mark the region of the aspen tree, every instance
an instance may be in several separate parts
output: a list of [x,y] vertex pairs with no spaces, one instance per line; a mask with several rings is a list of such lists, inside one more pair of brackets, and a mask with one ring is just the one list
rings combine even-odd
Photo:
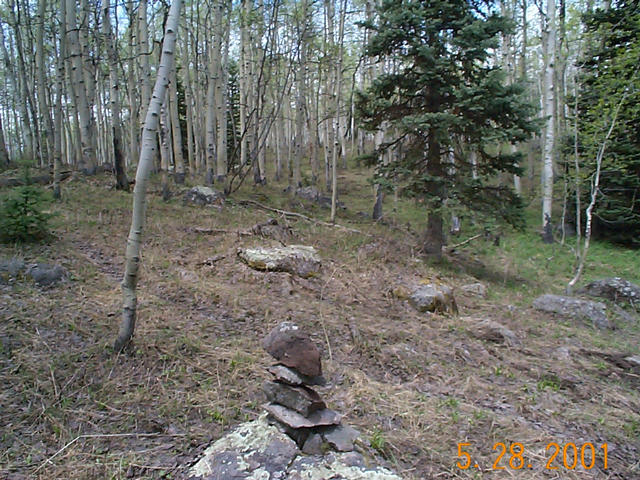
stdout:
[[174,0],[170,8],[166,23],[161,57],[154,89],[147,112],[143,131],[141,152],[136,174],[136,181],[134,189],[132,221],[127,242],[125,271],[122,283],[123,295],[123,316],[118,335],[114,344],[114,349],[119,352],[130,342],[135,328],[137,308],[137,296],[136,292],[140,262],[141,244],[145,218],[146,192],[147,183],[156,151],[156,133],[160,113],[168,85],[170,73],[174,60],[174,52],[182,0]]

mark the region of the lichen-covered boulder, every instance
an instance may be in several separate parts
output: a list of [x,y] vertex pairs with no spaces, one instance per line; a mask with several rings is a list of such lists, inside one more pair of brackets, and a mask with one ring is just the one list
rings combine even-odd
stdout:
[[409,301],[413,307],[422,312],[449,312],[457,314],[458,310],[456,302],[454,297],[452,288],[444,285],[427,284],[417,288],[409,295]]
[[188,204],[194,204],[200,206],[212,206],[221,207],[224,203],[225,198],[223,193],[217,191],[210,187],[204,186],[196,186],[186,191],[183,197],[183,203]]
[[545,294],[535,299],[533,303],[533,307],[540,311],[557,314],[565,318],[579,320],[590,323],[596,327],[602,329],[613,329],[614,326],[607,316],[605,303],[597,302],[576,298],[549,294]]
[[284,247],[265,248],[261,247],[255,248],[242,248],[238,250],[238,255],[241,260],[249,266],[257,270],[287,272],[305,278],[313,277],[319,274],[321,266],[321,262],[314,247],[301,245],[292,245]]
[[640,307],[640,286],[634,284],[619,277],[613,277],[594,281],[579,290],[578,293],[596,297],[605,298],[617,303],[619,302],[628,303]]
[[352,480],[401,480],[401,477],[382,467],[375,467],[369,466],[362,455],[356,452],[350,452],[346,453],[331,453],[323,457],[313,456],[298,456],[289,468],[288,473],[287,480],[324,480],[329,479]]
[[299,452],[298,448],[295,442],[285,434],[267,422],[264,415],[256,421],[241,424],[234,430],[217,441],[204,451],[204,455],[189,471],[189,478],[206,480],[253,479],[286,479],[285,470]]
[[357,452],[322,454],[322,442],[318,435],[314,438],[317,448],[309,448],[311,454],[303,454],[292,439],[275,426],[269,424],[264,414],[258,420],[242,424],[206,449],[203,456],[187,473],[189,479],[210,480],[323,480],[331,479],[352,480],[403,480],[389,470],[375,465],[374,461]]

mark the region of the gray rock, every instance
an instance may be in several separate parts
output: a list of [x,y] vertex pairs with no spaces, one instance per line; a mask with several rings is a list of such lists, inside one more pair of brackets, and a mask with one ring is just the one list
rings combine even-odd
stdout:
[[292,386],[280,383],[267,381],[263,385],[263,390],[269,402],[276,403],[294,410],[307,418],[313,412],[326,407],[326,405],[317,392],[307,387],[301,386]]
[[545,294],[535,299],[533,303],[533,307],[540,311],[557,314],[563,317],[588,322],[600,329],[613,329],[614,327],[607,317],[605,304],[576,298],[549,294]]
[[307,335],[294,322],[282,322],[271,331],[263,340],[263,347],[270,355],[283,364],[294,369],[303,375],[313,377],[322,375],[322,370],[319,350]]
[[638,316],[624,309],[619,306],[614,304],[613,306],[613,310],[617,317],[624,322],[630,324],[634,323],[638,321]]
[[270,271],[278,271],[287,272],[305,278],[316,276],[319,274],[321,267],[321,262],[314,248],[310,246],[298,245],[291,245],[286,247],[262,248],[244,248],[238,249],[238,255],[241,260],[249,266],[257,270]]
[[317,202],[321,195],[318,189],[312,186],[305,187],[301,187],[295,190],[295,196],[308,200],[315,202]]
[[323,431],[322,436],[327,443],[336,450],[342,452],[349,452],[354,450],[354,443],[361,433],[349,425],[341,424],[336,426],[328,427]]
[[198,478],[210,480],[251,479],[285,479],[287,467],[299,453],[299,449],[293,440],[266,421],[266,415],[257,420],[240,425],[230,433],[221,438],[204,451],[204,455],[189,471],[190,478]]
[[263,405],[263,408],[278,421],[294,429],[307,428],[322,426],[335,425],[339,424],[341,420],[341,415],[330,409],[326,408],[313,412],[307,417],[302,416],[297,412],[281,405],[269,403]]
[[605,298],[615,302],[624,302],[640,306],[640,286],[634,284],[619,277],[614,277],[595,281],[578,290],[578,293],[582,293],[588,295],[596,297]]
[[505,326],[492,320],[487,319],[479,322],[472,327],[472,334],[477,338],[494,342],[507,344],[509,346],[516,346],[520,344],[520,341],[515,334],[515,333]]
[[183,203],[187,204],[188,203],[200,206],[204,206],[208,205],[220,207],[224,204],[225,199],[224,194],[209,187],[205,186],[196,186],[186,191],[183,197]]
[[640,355],[635,355],[624,358],[626,361],[636,366],[636,367],[640,367]]
[[18,276],[25,268],[25,264],[23,260],[16,257],[8,259],[0,258],[0,283],[7,283],[11,280],[15,280]]
[[[264,415],[255,421],[242,424],[207,448],[202,457],[188,472],[188,478],[205,480],[401,480],[401,478],[385,468],[375,466],[374,460],[369,458],[365,459],[359,452],[321,454],[322,452],[303,456],[294,441],[275,427],[268,424]],[[312,440],[313,434],[308,438],[317,448],[318,438]]]
[[302,452],[309,455],[323,455],[323,441],[321,435],[316,433],[313,433],[309,435],[302,448]]
[[28,268],[26,274],[34,280],[37,285],[44,286],[50,286],[64,279],[66,272],[62,266],[58,265],[52,265],[44,263],[32,265]]
[[442,285],[427,284],[417,288],[409,295],[409,301],[415,308],[421,312],[445,312],[458,313],[457,305],[453,295],[453,291],[450,287]]
[[369,465],[362,455],[356,452],[350,452],[346,453],[331,453],[322,457],[312,457],[298,456],[288,469],[288,473],[287,480],[326,480],[330,479],[343,480],[401,480],[401,477],[382,467],[377,467]]
[[471,295],[482,297],[486,297],[487,293],[487,288],[484,284],[477,282],[479,283],[474,283],[465,285],[460,287],[459,290],[466,294]]
[[300,374],[294,370],[283,365],[274,365],[267,368],[267,371],[275,377],[277,381],[286,383],[290,385],[296,386],[304,384],[311,384],[306,381],[306,377]]

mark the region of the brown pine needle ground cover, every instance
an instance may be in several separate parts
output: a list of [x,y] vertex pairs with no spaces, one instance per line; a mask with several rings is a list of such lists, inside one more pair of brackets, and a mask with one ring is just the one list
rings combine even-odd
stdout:
[[[110,190],[111,178],[104,176],[67,182],[54,241],[44,246],[0,247],[0,255],[61,264],[69,271],[68,281],[44,290],[24,280],[0,287],[0,432],[0,479],[182,478],[185,468],[206,446],[236,424],[257,417],[263,398],[260,389],[269,360],[259,341],[278,322],[291,319],[305,328],[322,349],[328,385],[322,395],[360,431],[373,452],[407,479],[488,478],[640,479],[640,371],[624,368],[599,353],[637,353],[640,336],[638,320],[607,332],[541,315],[528,307],[536,294],[561,291],[560,272],[550,274],[560,247],[537,261],[534,254],[514,257],[514,237],[505,236],[500,247],[487,246],[482,239],[471,242],[439,266],[426,264],[415,248],[417,240],[408,232],[420,230],[421,212],[412,204],[401,202],[389,225],[373,225],[356,212],[368,209],[370,192],[361,173],[340,178],[347,210],[340,213],[339,223],[363,232],[358,234],[240,204],[243,198],[326,221],[327,211],[282,196],[282,185],[268,185],[257,194],[248,188],[233,196],[222,210],[183,206],[179,196],[166,203],[150,194],[139,290],[139,318],[133,349],[116,357],[110,349],[120,320],[124,246],[130,220],[130,195]],[[324,261],[322,275],[306,280],[283,273],[256,273],[236,259],[237,247],[279,243],[254,235],[238,234],[271,217],[292,229],[295,243],[315,245]],[[471,270],[490,288],[487,299],[457,293],[460,316],[418,314],[403,298],[403,288],[412,283],[435,281],[457,286],[476,281]],[[570,470],[562,466],[562,451],[553,464],[558,470],[544,468],[552,452],[544,448],[551,442],[595,445],[595,467]],[[514,330],[521,343],[515,348],[474,337],[475,322],[487,317]],[[509,451],[497,464],[506,470],[492,470],[500,451],[492,449],[497,442],[523,444],[529,469],[509,468]],[[459,442],[471,443],[472,468],[463,470],[456,466]],[[594,275],[626,274],[605,263],[589,265]],[[608,466],[603,465],[602,443],[608,444]]]

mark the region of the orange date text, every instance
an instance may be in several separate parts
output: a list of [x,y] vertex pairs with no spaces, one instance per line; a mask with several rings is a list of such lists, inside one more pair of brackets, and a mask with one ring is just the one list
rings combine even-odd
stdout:
[[[545,446],[546,458],[544,469],[551,470],[565,469],[570,470],[580,469],[591,470],[596,464],[596,459],[601,457],[603,470],[608,468],[608,448],[606,443],[597,446],[589,442],[579,445],[572,442],[561,444],[554,442],[550,442]],[[491,466],[487,465],[485,467],[491,470],[504,470],[509,469],[513,470],[530,469],[536,467],[526,455],[525,446],[519,442],[508,444],[501,442],[495,442],[492,450],[497,453]],[[457,442],[457,467],[463,470],[471,468],[482,469],[481,465],[472,461],[472,444],[468,442]]]

